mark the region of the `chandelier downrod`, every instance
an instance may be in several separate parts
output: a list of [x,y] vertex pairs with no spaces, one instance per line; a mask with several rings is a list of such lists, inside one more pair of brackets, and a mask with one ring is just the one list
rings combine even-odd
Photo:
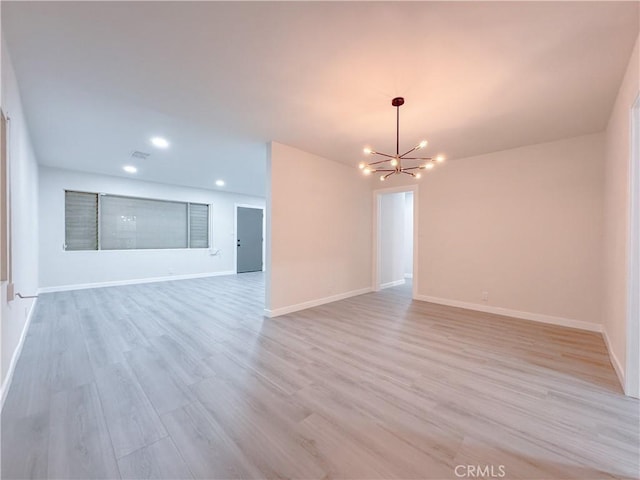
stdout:
[[397,115],[397,119],[396,138],[396,155],[399,155],[399,123],[400,109],[400,105],[403,103],[399,103],[401,104],[396,105]]

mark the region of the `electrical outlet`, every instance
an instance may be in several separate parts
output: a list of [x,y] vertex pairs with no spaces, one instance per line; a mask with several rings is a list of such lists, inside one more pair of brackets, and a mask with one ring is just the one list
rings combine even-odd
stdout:
[[482,294],[482,300],[486,302],[487,301],[488,301],[489,296],[489,292],[487,291],[483,291]]

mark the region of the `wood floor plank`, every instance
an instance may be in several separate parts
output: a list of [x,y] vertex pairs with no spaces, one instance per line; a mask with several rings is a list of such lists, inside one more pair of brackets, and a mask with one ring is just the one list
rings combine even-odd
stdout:
[[131,480],[147,479],[168,480],[181,480],[193,478],[192,474],[174,445],[170,437],[165,437],[150,445],[142,448],[118,460],[121,478]]
[[113,364],[97,371],[96,378],[104,413],[115,453],[117,458],[125,456],[142,447],[149,445],[166,436],[166,431],[151,403],[145,394],[135,375],[126,364]]
[[181,380],[174,374],[169,362],[151,348],[140,348],[126,353],[126,357],[142,388],[157,412],[161,414],[189,404],[193,401],[193,394]]
[[198,399],[212,418],[219,423],[243,452],[260,470],[266,477],[319,479],[326,477],[326,472],[319,464],[316,456],[302,447],[303,440],[293,431],[290,424],[270,415],[263,405],[245,397],[230,384],[212,377],[199,383],[192,387]]
[[94,368],[98,369],[110,364],[125,362],[124,352],[128,350],[128,346],[120,334],[109,327],[106,321],[107,316],[104,311],[97,309],[90,309],[86,308],[79,312],[80,325],[83,331],[90,359]]
[[446,423],[434,413],[435,404],[427,401],[415,404],[406,402],[403,396],[403,389],[396,387],[396,391],[388,395],[381,395],[366,382],[355,383],[337,375],[295,393],[294,397],[315,412],[319,412],[327,418],[348,426],[356,416],[374,421],[384,429],[429,456],[431,463],[450,464],[463,440],[463,431],[454,427],[451,423]]
[[[361,460],[372,455],[377,462],[366,461],[370,466],[377,463],[376,472],[384,478],[423,478],[427,470],[434,478],[444,478],[451,470],[450,464],[435,455],[433,449],[438,443],[432,443],[429,451],[423,449],[391,429],[386,429],[381,426],[378,419],[365,414],[345,396],[337,392],[330,392],[323,388],[313,388],[304,393],[300,391],[297,396],[305,398],[316,412],[304,420],[301,425],[313,424],[314,428],[305,428],[305,438],[318,447],[315,429],[322,430],[326,441],[341,448],[348,443],[355,443],[366,455],[353,454],[355,458],[361,458],[360,463],[366,463]],[[332,472],[339,477],[350,476],[339,469]],[[322,457],[335,466],[332,455],[326,455]],[[323,426],[317,426],[318,421]]]
[[47,466],[49,450],[49,417],[48,412],[33,415],[17,419],[6,418],[3,411],[3,419],[1,427],[2,436],[1,441],[2,479],[40,479],[49,478],[47,474]]
[[175,441],[181,454],[196,478],[220,478],[257,479],[265,477],[218,423],[209,415],[198,401],[190,405],[165,414],[162,419],[171,436]]
[[318,414],[314,414],[300,423],[298,431],[315,450],[315,454],[328,473],[329,478],[376,479],[383,479],[396,478],[392,467],[357,441],[352,439],[336,425],[328,421]]
[[152,347],[167,363],[174,374],[186,385],[191,385],[211,376],[213,376],[213,373],[204,360],[200,358],[199,354],[193,353],[187,348],[167,335],[161,335],[150,340]]
[[310,409],[300,403],[277,383],[275,383],[255,369],[240,363],[235,359],[222,353],[209,357],[208,361],[216,375],[216,380],[224,381],[224,386],[232,389],[233,393],[242,397],[245,402],[258,411],[263,412],[265,416],[272,418],[289,425],[297,423],[313,413]]
[[94,375],[86,345],[76,313],[72,312],[54,318],[52,331],[50,335],[50,353],[47,359],[46,367],[48,371],[48,384],[53,393],[91,383],[94,379]]
[[49,429],[48,477],[53,478],[83,479],[118,478],[119,473],[96,386],[93,383],[55,394],[52,399]]
[[44,360],[30,361],[23,361],[19,362],[21,368],[14,373],[14,379],[11,384],[11,388],[7,393],[3,409],[2,422],[14,421],[25,417],[44,413],[48,414],[52,392],[49,384],[47,375],[48,371],[47,365]]

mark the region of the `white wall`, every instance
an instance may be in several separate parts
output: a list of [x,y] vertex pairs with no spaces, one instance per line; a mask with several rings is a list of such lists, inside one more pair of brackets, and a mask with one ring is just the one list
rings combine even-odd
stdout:
[[627,311],[627,281],[629,250],[628,239],[630,198],[629,193],[630,140],[630,118],[631,109],[640,91],[640,47],[637,40],[606,129],[606,156],[604,174],[604,241],[603,245],[604,263],[604,297],[602,314],[605,335],[608,341],[611,355],[620,376],[624,377],[626,359],[627,339],[626,317]]
[[413,273],[413,205],[414,197],[413,192],[405,192],[405,226],[404,249],[405,261],[404,272],[406,277],[411,277]]
[[[391,177],[384,184],[390,187],[407,184],[419,184],[419,227],[418,238],[419,264],[418,293],[420,298],[480,308],[507,309],[506,314],[535,314],[527,317],[557,321],[598,329],[601,322],[602,225],[604,134],[595,134],[446,162],[425,174],[420,181]],[[482,300],[482,291],[489,291],[488,302]],[[371,181],[371,189],[379,188],[379,182]]]
[[[40,287],[45,288],[112,282],[171,276],[203,274],[235,271],[234,252],[236,243],[234,237],[235,203],[264,206],[264,199],[236,194],[188,188],[116,177],[89,174],[45,167],[40,167]],[[208,249],[136,250],[104,251],[64,251],[64,189],[161,199],[212,204],[213,220],[212,249],[220,249],[220,253],[213,257]]]
[[267,313],[273,316],[371,289],[371,256],[372,210],[371,194],[368,183],[362,179],[357,169],[281,144],[273,142],[269,147],[267,211]]
[[397,285],[404,282],[405,264],[405,192],[384,194],[380,196],[380,207],[379,212],[380,218],[379,231],[380,229],[379,258],[380,284],[381,288]]
[[[3,39],[2,44],[2,79],[0,103],[5,114],[10,120],[7,134],[8,152],[8,159],[10,171],[11,199],[10,213],[12,224],[12,249],[13,279],[15,286],[15,291],[27,295],[35,295],[38,285],[38,172],[36,158],[30,142],[29,134],[23,113],[18,87],[6,44]],[[24,300],[17,298],[8,303],[6,295],[6,285],[3,281],[1,292],[1,344],[2,348],[1,363],[1,372],[4,398],[7,376],[26,324],[27,318],[33,304],[33,300]]]

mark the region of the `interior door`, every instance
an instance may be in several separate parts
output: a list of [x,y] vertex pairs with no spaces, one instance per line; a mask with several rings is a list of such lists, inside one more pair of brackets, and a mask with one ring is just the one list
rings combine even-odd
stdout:
[[239,207],[237,209],[237,273],[244,273],[249,272],[262,271],[263,265],[262,249],[263,239],[263,209]]

